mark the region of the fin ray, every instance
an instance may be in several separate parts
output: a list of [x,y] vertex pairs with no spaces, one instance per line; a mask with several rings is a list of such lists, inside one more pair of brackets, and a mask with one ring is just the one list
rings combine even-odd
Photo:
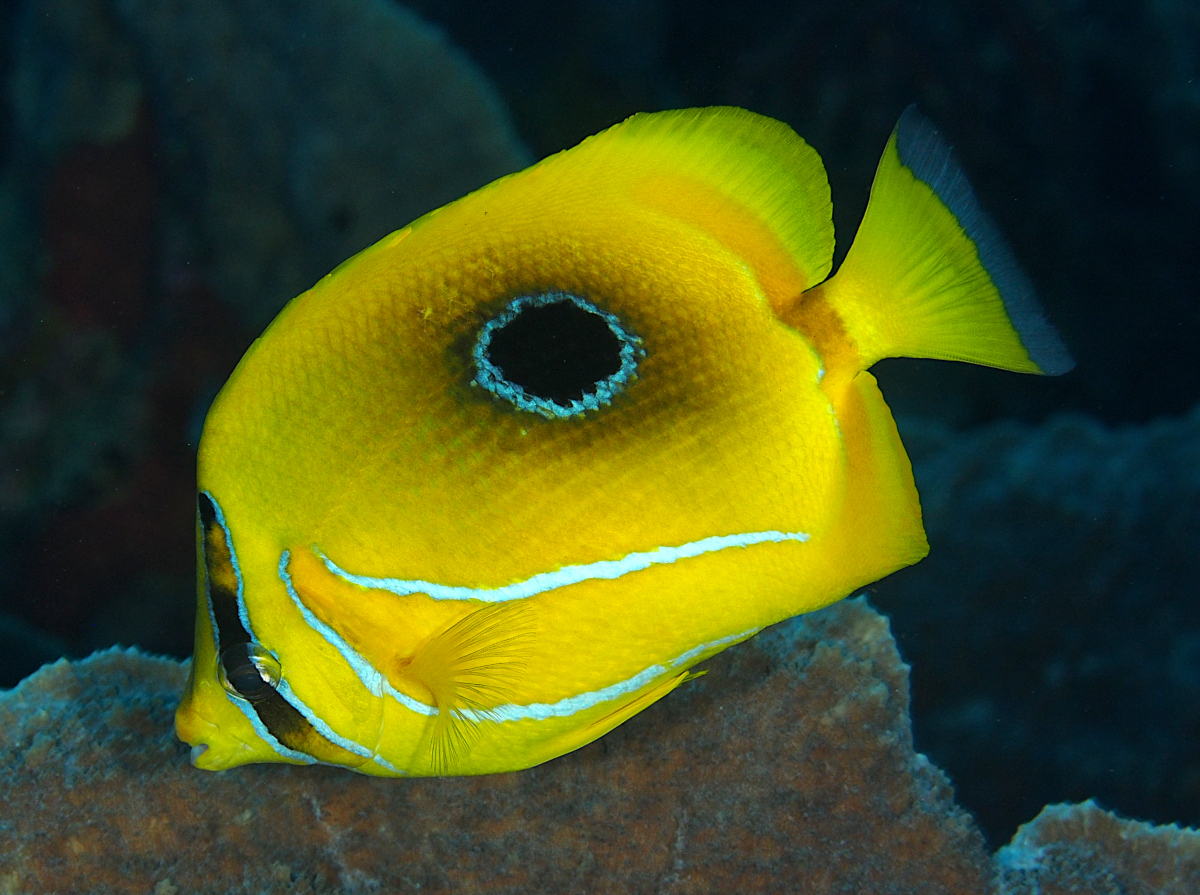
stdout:
[[995,226],[979,204],[968,180],[934,126],[912,105],[904,112],[883,153],[860,229],[838,273],[802,295],[784,319],[810,336],[827,363],[851,375],[884,357],[907,356],[963,361],[1021,372],[1061,374],[1074,365],[1055,329],[1046,321],[1031,284]]
[[916,178],[929,186],[954,216],[977,250],[980,262],[992,281],[1027,352],[1043,374],[1056,375],[1067,372],[1074,364],[1059,335],[1046,320],[1032,283],[1019,264],[997,226],[981,206],[969,181],[954,157],[951,149],[940,137],[935,126],[913,104],[907,107],[896,127],[896,145],[901,162],[911,170]]
[[428,743],[430,764],[435,774],[445,774],[469,754],[481,734],[481,724],[486,722],[492,709],[510,699],[529,652],[535,629],[534,609],[526,603],[520,601],[486,606],[463,617],[418,650],[407,670],[433,694],[437,710]]
[[[648,175],[657,167],[675,180],[689,176],[712,186],[746,209],[777,238],[808,287],[826,278],[832,263],[834,241],[831,198],[824,166],[816,152],[785,123],[738,108],[716,107],[638,114],[595,138],[598,150],[607,140],[614,149],[624,146],[638,153],[639,163]],[[728,209],[706,215],[696,215],[679,184],[674,183],[663,205],[713,231],[720,241],[730,243],[733,234],[721,226],[721,216],[732,214]],[[735,245],[738,254],[753,262],[763,248],[750,245]]]

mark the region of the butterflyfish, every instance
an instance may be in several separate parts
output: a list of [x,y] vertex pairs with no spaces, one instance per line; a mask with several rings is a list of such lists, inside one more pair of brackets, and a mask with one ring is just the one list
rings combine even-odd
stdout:
[[574,147],[435,210],[356,255],[288,304],[242,359],[207,414],[198,455],[198,610],[191,676],[175,722],[196,767],[217,770],[252,762],[325,763],[381,776],[482,774],[528,768],[591,742],[689,680],[694,666],[778,621],[824,606],[924,556],[928,549],[909,460],[869,367],[889,356],[951,359],[1029,373],[1062,374],[1073,362],[937,130],[914,108],[904,113],[886,145],[856,237],[835,275],[830,191],[820,156],[785,124],[738,108],[704,108],[635,115]]

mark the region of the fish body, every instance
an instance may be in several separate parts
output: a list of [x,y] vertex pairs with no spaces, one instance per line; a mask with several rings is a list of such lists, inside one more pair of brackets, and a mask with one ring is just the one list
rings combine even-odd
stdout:
[[838,273],[830,277],[834,241],[828,183],[818,154],[784,124],[739,109],[713,108],[640,115],[425,216],[355,256],[289,304],[247,353],[208,412],[198,460],[198,616],[192,674],[175,722],[198,767],[216,770],[250,762],[330,763],[377,775],[477,774],[528,768],[592,741],[683,683],[694,665],[774,622],[818,608],[925,555],[927,548],[909,462],[869,366],[885,355],[941,357],[1036,373],[1062,373],[1070,360],[935,130],[913,109],[905,114],[885,150],[862,227]]

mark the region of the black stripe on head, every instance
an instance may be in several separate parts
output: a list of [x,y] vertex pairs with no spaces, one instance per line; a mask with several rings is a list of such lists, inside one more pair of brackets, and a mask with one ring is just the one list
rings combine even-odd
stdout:
[[241,580],[235,565],[229,536],[221,522],[215,503],[209,494],[201,492],[198,497],[198,509],[203,538],[203,549],[206,589],[215,625],[214,635],[216,651],[219,657],[229,646],[251,643],[251,636],[242,624],[238,611],[238,603]]
[[214,641],[224,685],[232,692],[246,700],[272,736],[288,749],[310,755],[318,740],[328,748],[342,750],[322,738],[304,716],[275,689],[282,678],[278,663],[270,653],[256,643],[243,623],[239,610],[242,583],[229,532],[224,523],[220,509],[210,494],[202,491],[198,496],[198,509],[203,538],[206,590],[214,624]]

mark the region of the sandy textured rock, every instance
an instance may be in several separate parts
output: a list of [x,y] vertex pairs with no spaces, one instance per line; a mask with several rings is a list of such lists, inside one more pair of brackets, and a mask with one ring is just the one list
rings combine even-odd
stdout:
[[709,673],[581,751],[526,772],[482,778],[406,781],[365,778],[337,769],[255,765],[215,775],[192,769],[170,729],[171,713],[187,672],[184,665],[131,652],[109,651],[78,663],[50,665],[0,698],[0,801],[8,807],[0,824],[0,890],[16,892],[327,892],[632,892],[981,893],[987,890],[990,865],[972,821],[954,805],[947,779],[912,749],[907,718],[907,677],[883,618],[856,599],[768,632],[708,663]]
[[1200,831],[1173,826],[1158,826],[1120,818],[1089,801],[1078,805],[1059,804],[1046,807],[1034,820],[1021,827],[1010,844],[996,853],[997,889],[1003,895],[1168,895],[1193,895],[1200,890]]

